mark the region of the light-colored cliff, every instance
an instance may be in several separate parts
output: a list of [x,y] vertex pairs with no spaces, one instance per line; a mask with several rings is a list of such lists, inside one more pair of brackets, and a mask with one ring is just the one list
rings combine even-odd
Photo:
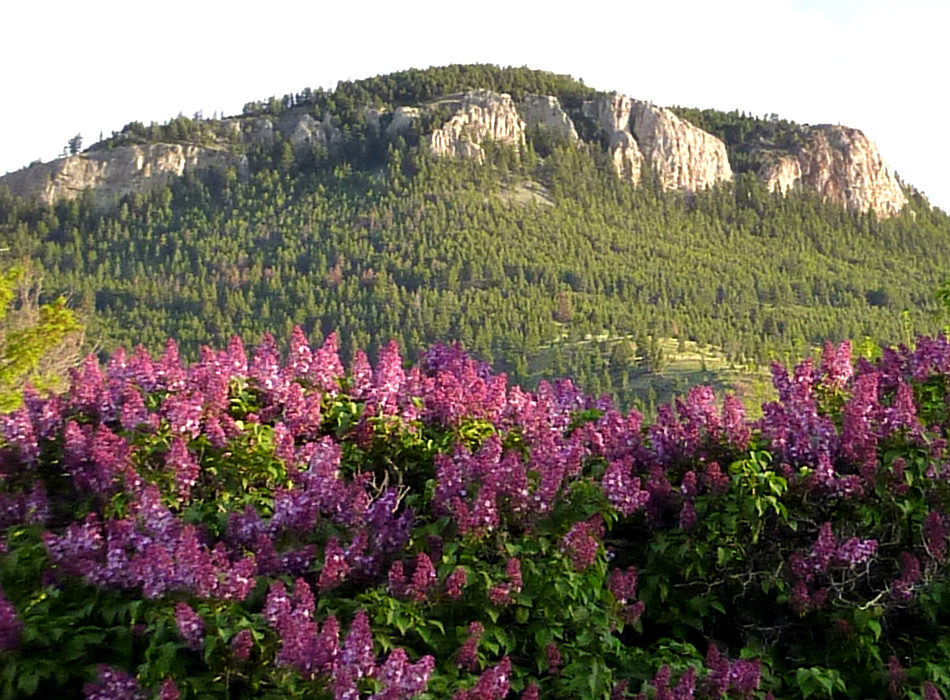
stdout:
[[823,125],[804,128],[804,142],[797,152],[777,159],[761,170],[760,174],[772,191],[786,192],[800,187],[818,194],[851,210],[863,212],[872,211],[881,219],[899,214],[907,200],[894,176],[884,162],[875,144],[859,130],[841,126]]
[[732,173],[725,144],[718,138],[696,127],[667,109],[658,107],[648,102],[633,100],[631,118],[631,130],[647,163],[657,175],[663,188],[669,190],[680,189],[696,191],[709,187],[721,181],[732,179]]
[[560,137],[574,141],[579,139],[572,119],[562,108],[559,101],[556,97],[544,95],[527,95],[520,105],[520,113],[528,129],[541,128],[548,130]]
[[625,131],[618,131],[613,133],[608,141],[608,148],[612,163],[615,170],[620,178],[634,185],[640,184],[644,159],[636,141],[630,133]]
[[595,120],[602,131],[608,136],[619,131],[629,131],[632,103],[631,98],[617,93],[610,93],[585,102],[583,106],[583,112],[584,116]]
[[73,199],[85,190],[92,187],[96,204],[101,207],[111,205],[115,199],[131,192],[141,192],[190,171],[214,167],[228,168],[234,166],[246,172],[247,163],[245,158],[223,149],[187,145],[158,143],[160,144],[123,146],[108,150],[99,150],[57,159],[48,163],[34,165],[0,178],[0,187],[8,187],[12,193],[28,199],[34,197],[49,205],[60,199]]
[[428,110],[449,107],[454,113],[442,126],[427,136],[427,144],[431,152],[437,155],[473,158],[481,161],[484,155],[482,144],[487,140],[520,148],[525,142],[525,124],[515,107],[510,95],[484,90],[474,90],[462,94],[449,96],[427,106]]

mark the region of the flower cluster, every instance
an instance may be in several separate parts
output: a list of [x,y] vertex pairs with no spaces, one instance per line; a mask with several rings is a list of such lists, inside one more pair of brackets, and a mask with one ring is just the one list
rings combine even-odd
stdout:
[[[241,673],[292,676],[338,698],[356,698],[373,686],[376,698],[390,700],[423,694],[436,668],[451,668],[450,690],[458,700],[506,697],[513,683],[525,699],[564,692],[587,651],[540,634],[525,641],[534,669],[500,642],[498,628],[539,625],[530,602],[549,594],[576,596],[597,609],[604,630],[579,635],[624,653],[657,618],[676,621],[697,606],[694,572],[726,570],[706,593],[711,609],[730,598],[732,582],[771,595],[756,577],[783,576],[780,599],[799,613],[791,624],[807,626],[830,608],[879,601],[886,613],[906,606],[948,564],[948,391],[950,344],[943,337],[884,352],[880,361],[852,363],[850,344],[826,345],[818,370],[807,360],[790,372],[776,364],[772,372],[778,398],[764,406],[762,420],[749,421],[739,400],[700,386],[660,410],[652,423],[584,395],[571,381],[542,382],[534,392],[515,387],[455,346],[435,346],[416,367],[406,367],[395,343],[381,347],[375,365],[360,351],[346,368],[333,333],[317,348],[295,327],[283,358],[275,340],[267,335],[249,359],[239,339],[186,367],[172,341],[157,360],[141,349],[116,352],[103,369],[91,356],[73,374],[69,391],[56,398],[27,391],[22,408],[0,417],[0,524],[8,533],[2,553],[33,536],[37,586],[88,587],[112,601],[141,597],[150,620],[175,621],[166,642]],[[728,660],[710,643],[704,666],[678,674],[660,663],[634,670],[653,697],[760,697],[761,666],[754,660]],[[6,573],[0,598],[0,653],[31,653],[33,596],[14,575]],[[178,696],[178,686],[140,659],[139,669],[102,669],[89,697]],[[413,663],[397,638],[409,619],[433,621],[414,640],[453,657],[456,666],[426,654]],[[906,522],[854,527],[841,514],[913,512]],[[562,589],[539,575],[534,556],[580,582]],[[686,561],[683,571],[647,571],[644,566]],[[679,586],[667,586],[663,576],[683,574]],[[359,606],[385,599],[385,612]],[[459,645],[457,619],[470,622]]]

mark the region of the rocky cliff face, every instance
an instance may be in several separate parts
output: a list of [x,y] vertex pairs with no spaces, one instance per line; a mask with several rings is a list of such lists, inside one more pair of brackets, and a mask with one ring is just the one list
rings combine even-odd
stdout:
[[563,110],[558,99],[552,96],[527,95],[520,105],[520,113],[523,118],[528,129],[543,128],[562,138],[574,141],[578,141],[578,135],[573,122],[569,115]]
[[641,180],[644,158],[633,135],[625,131],[615,131],[608,140],[608,150],[615,171],[620,178],[634,185],[639,185]]
[[771,190],[784,193],[799,187],[818,193],[827,199],[855,211],[873,211],[878,217],[885,218],[899,214],[907,200],[894,176],[886,166],[876,146],[860,130],[838,126],[825,125],[805,128],[805,138],[798,152],[776,159],[759,172]]
[[179,144],[152,144],[139,146],[123,146],[108,150],[94,151],[58,159],[49,163],[35,165],[0,178],[0,187],[8,187],[13,194],[28,198],[35,196],[44,203],[51,204],[60,199],[70,199],[79,196],[85,189],[92,188],[96,204],[101,207],[112,205],[115,199],[131,192],[144,191],[189,171],[203,169],[215,166],[225,168],[236,166],[243,172],[247,166],[246,159],[226,150]]
[[318,121],[309,114],[305,113],[283,121],[279,125],[278,130],[285,135],[296,152],[306,151],[316,145],[328,150],[332,149],[342,144],[343,138],[341,130],[332,123],[332,119],[329,114],[325,115],[322,121]]
[[709,187],[721,181],[732,179],[732,173],[725,144],[721,140],[678,117],[671,111],[646,102],[634,100],[631,115],[631,130],[647,163],[657,174],[663,188],[669,190],[680,189],[696,191]]
[[[648,164],[665,190],[697,191],[733,178],[725,143],[666,109],[616,93],[602,94],[566,111],[556,96],[528,95],[517,106],[508,94],[473,89],[417,106],[395,107],[384,132],[390,140],[422,123],[433,130],[421,138],[433,155],[484,159],[484,144],[489,141],[518,148],[525,144],[526,129],[541,128],[569,141],[580,141],[574,119],[586,137],[595,136],[604,144],[618,177],[639,186],[643,166]],[[110,150],[96,150],[27,168],[0,178],[0,186],[27,198],[35,196],[45,203],[77,196],[85,189],[93,187],[98,205],[107,206],[123,194],[147,189],[186,172],[215,166],[247,169],[244,148],[270,148],[279,137],[290,143],[298,154],[318,146],[337,153],[345,140],[339,119],[327,113],[318,121],[309,107],[299,106],[285,110],[278,116],[263,115],[228,118],[219,123],[214,146],[160,143],[116,147]],[[855,211],[872,211],[880,217],[896,216],[907,202],[898,183],[884,163],[875,145],[858,130],[837,126],[801,127],[801,139],[780,143],[757,142],[752,152],[764,155],[758,172],[771,190],[786,193],[800,187]],[[361,113],[373,132],[381,133],[383,110],[366,106]]]
[[722,141],[677,116],[668,110],[615,93],[587,101],[583,108],[584,116],[595,120],[606,139],[613,164],[619,176],[636,184],[640,178],[640,166],[645,163],[655,171],[664,189],[696,191],[732,178],[726,147]]
[[474,158],[481,161],[484,154],[482,143],[489,139],[495,142],[516,147],[525,145],[525,124],[515,107],[510,95],[483,90],[475,90],[458,95],[450,96],[429,105],[429,109],[448,107],[455,112],[442,126],[427,137],[427,143],[431,152],[437,155]]
[[632,102],[630,98],[616,93],[612,93],[593,100],[586,101],[583,106],[583,112],[584,116],[595,120],[603,132],[609,136],[617,132],[629,130]]

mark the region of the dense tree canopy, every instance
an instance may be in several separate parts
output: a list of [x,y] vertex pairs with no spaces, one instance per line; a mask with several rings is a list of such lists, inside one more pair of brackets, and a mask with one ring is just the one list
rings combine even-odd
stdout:
[[[151,193],[126,197],[110,211],[96,211],[90,197],[43,208],[0,195],[0,242],[41,265],[51,294],[71,293],[94,314],[90,337],[105,350],[141,342],[153,350],[173,335],[192,358],[201,344],[225,342],[230,335],[288,330],[296,322],[318,337],[339,329],[346,353],[396,339],[412,356],[436,340],[455,339],[521,383],[533,386],[539,377],[570,374],[593,393],[614,392],[624,405],[648,399],[629,388],[633,375],[662,363],[656,338],[675,337],[718,347],[733,360],[764,364],[773,356],[802,355],[824,339],[869,338],[878,343],[900,342],[916,331],[933,331],[934,294],[950,251],[950,218],[913,193],[905,214],[887,221],[846,211],[810,195],[771,196],[734,150],[743,139],[783,146],[798,133],[791,122],[711,111],[679,110],[728,142],[738,175],[735,181],[691,196],[662,192],[649,173],[639,189],[618,181],[598,144],[577,147],[532,134],[522,152],[489,144],[486,164],[432,159],[411,132],[391,141],[368,125],[362,107],[418,103],[437,95],[470,87],[557,94],[566,103],[591,94],[591,89],[565,76],[490,66],[453,66],[342,83],[333,91],[308,91],[246,108],[275,114],[290,109],[332,114],[344,140],[336,149],[294,150],[278,136],[273,147],[249,147],[250,174],[215,170],[181,179]],[[130,124],[123,139],[220,138],[222,122],[178,117],[162,127]]]

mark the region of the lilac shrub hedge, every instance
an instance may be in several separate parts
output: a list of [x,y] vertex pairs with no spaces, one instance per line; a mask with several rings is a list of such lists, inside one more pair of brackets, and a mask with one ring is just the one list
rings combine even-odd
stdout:
[[849,346],[827,347],[818,368],[806,360],[791,372],[774,366],[778,398],[752,423],[737,400],[698,387],[646,426],[635,412],[623,416],[606,399],[591,400],[565,380],[524,392],[453,347],[436,347],[407,371],[395,346],[384,347],[373,367],[362,352],[344,369],[333,336],[314,350],[297,328],[284,359],[268,336],[248,360],[240,340],[185,367],[171,341],[160,359],[118,351],[103,369],[90,357],[62,396],[44,398],[27,391],[22,408],[1,417],[0,691],[4,697],[171,698],[233,697],[396,698],[680,698],[851,697],[938,698],[950,691],[948,559],[950,343],[921,337],[914,349],[885,350],[879,361],[852,363]]

